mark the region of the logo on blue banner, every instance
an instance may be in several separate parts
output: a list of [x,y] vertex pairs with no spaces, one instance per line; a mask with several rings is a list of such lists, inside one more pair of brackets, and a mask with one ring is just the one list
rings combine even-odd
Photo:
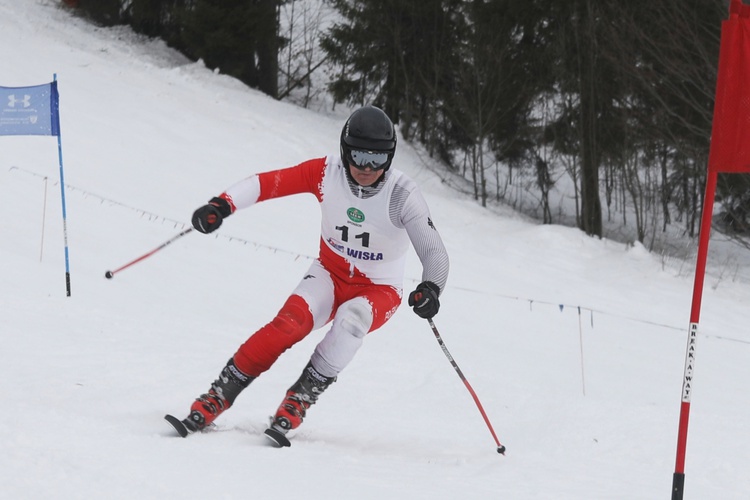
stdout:
[[47,84],[28,87],[0,87],[0,135],[59,135],[59,119],[57,81]]

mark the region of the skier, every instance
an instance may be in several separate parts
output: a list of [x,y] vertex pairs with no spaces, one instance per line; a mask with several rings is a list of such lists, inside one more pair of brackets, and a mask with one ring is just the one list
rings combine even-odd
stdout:
[[254,333],[238,349],[208,390],[192,404],[189,416],[183,420],[167,415],[167,419],[183,437],[207,427],[234,402],[236,398],[252,381],[270,368],[280,355],[311,332],[331,322],[331,327],[317,346],[298,380],[290,387],[265,433],[277,446],[290,446],[286,433],[298,427],[309,409],[353,358],[367,334],[381,327],[395,312],[401,302],[405,260],[410,240],[422,264],[422,282],[409,294],[408,303],[421,318],[431,318],[438,312],[440,295],[446,284],[449,266],[446,249],[430,217],[428,206],[414,181],[398,170],[390,168],[397,144],[396,131],[389,117],[379,108],[368,105],[353,112],[341,130],[340,154],[306,161],[294,167],[253,175],[237,183],[195,211],[192,218],[193,227],[201,233],[211,233],[220,227],[224,219],[236,211],[265,200],[301,193],[313,193],[321,205],[322,217],[319,255],[273,320]]

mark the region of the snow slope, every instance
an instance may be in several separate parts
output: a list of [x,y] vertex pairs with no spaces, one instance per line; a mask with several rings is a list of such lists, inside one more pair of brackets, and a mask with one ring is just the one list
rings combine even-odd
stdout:
[[[289,386],[296,379],[324,331],[317,331],[288,352],[219,419],[218,431],[177,439],[162,418],[166,412],[183,415],[247,336],[271,319],[308,267],[317,250],[319,215],[313,196],[270,201],[234,215],[215,235],[190,234],[107,281],[104,274],[155,248],[185,228],[194,209],[242,177],[337,151],[343,111],[322,115],[276,101],[121,28],[100,30],[72,17],[50,0],[0,0],[0,86],[25,86],[59,80],[72,296],[65,296],[64,249],[56,139],[49,137],[0,137],[0,276],[1,339],[0,376],[4,423],[0,428],[0,497],[75,499],[256,498],[357,499],[654,499],[670,497],[692,284],[691,263],[666,264],[640,247],[592,239],[574,229],[534,224],[511,212],[492,213],[447,189],[408,145],[402,142],[394,163],[420,183],[452,258],[451,277],[435,322],[448,348],[475,390],[508,453],[501,457],[477,408],[425,323],[405,306],[384,328],[369,336],[358,356],[308,415],[289,449],[270,449],[260,434]],[[707,278],[699,337],[686,471],[685,499],[750,499],[750,437],[746,423],[750,401],[744,390],[750,375],[750,286],[715,276]],[[407,270],[407,289],[418,283],[421,269],[412,251]]]

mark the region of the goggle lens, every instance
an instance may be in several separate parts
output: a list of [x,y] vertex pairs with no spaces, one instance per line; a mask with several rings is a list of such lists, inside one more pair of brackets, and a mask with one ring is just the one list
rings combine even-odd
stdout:
[[388,153],[384,152],[380,152],[357,150],[351,150],[350,153],[351,161],[355,167],[362,170],[368,167],[374,170],[383,169],[388,162]]

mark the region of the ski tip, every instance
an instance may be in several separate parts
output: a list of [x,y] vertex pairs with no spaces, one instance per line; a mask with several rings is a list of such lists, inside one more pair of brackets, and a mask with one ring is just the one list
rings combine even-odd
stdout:
[[181,437],[185,438],[189,434],[189,430],[187,428],[181,420],[167,413],[164,418],[174,429]]
[[287,437],[282,433],[272,428],[269,428],[264,431],[264,435],[268,438],[272,445],[279,448],[286,447],[290,447],[291,443]]

